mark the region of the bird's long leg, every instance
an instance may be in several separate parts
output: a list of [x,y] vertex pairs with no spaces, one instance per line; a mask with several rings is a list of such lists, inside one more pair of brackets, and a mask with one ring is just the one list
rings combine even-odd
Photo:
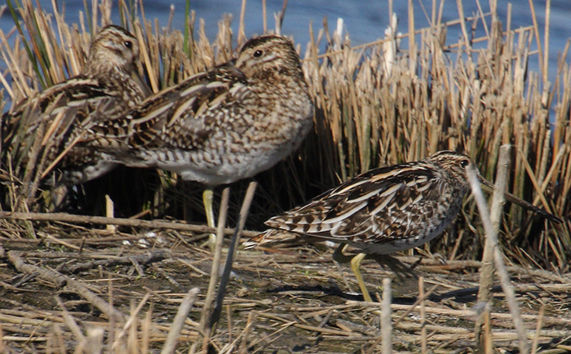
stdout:
[[363,259],[367,258],[367,254],[363,253],[359,253],[351,259],[351,268],[357,280],[363,296],[365,302],[372,302],[372,299],[367,289],[361,274],[360,271],[360,265]]
[[[213,190],[211,187],[207,187],[203,193],[203,202],[207,219],[207,223],[209,227],[216,227],[216,223],[213,208]],[[216,242],[216,236],[213,232],[209,236],[208,245],[211,250],[214,250],[214,246]]]
[[368,302],[372,302],[371,297],[367,289],[360,272],[360,265],[363,259],[367,258],[367,254],[363,253],[360,253],[355,256],[348,256],[343,253],[343,251],[347,245],[345,243],[341,243],[338,248],[334,252],[332,257],[335,261],[339,263],[351,263],[351,268],[357,280],[363,296],[364,300]]

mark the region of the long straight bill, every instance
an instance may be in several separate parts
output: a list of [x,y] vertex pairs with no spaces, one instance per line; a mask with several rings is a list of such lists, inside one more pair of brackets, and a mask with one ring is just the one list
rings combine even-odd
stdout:
[[[510,202],[517,204],[525,209],[529,210],[544,217],[553,222],[558,223],[563,223],[563,220],[552,214],[508,192],[505,192],[505,199]],[[480,175],[479,179],[483,186],[483,190],[490,193],[494,190],[494,185],[482,177]]]

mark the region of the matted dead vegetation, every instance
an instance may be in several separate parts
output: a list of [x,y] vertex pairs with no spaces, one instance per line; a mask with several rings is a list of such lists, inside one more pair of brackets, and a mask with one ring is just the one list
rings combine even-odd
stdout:
[[[571,85],[564,47],[555,82],[548,82],[547,47],[538,38],[545,30],[534,26],[512,30],[509,19],[498,19],[493,11],[444,24],[433,11],[431,28],[416,29],[412,22],[407,30],[417,36],[388,31],[386,38],[364,46],[352,47],[348,35],[331,34],[324,20],[324,28],[311,33],[311,43],[298,47],[316,108],[315,131],[295,156],[257,177],[259,183],[246,228],[260,229],[262,221],[370,168],[419,159],[442,149],[462,150],[475,159],[483,176],[493,181],[501,144],[513,144],[508,190],[566,219],[564,224],[556,226],[509,204],[502,215],[500,245],[514,282],[531,348],[555,353],[568,351],[571,345],[571,323],[568,270],[571,163],[569,114]],[[216,352],[294,352],[337,353],[381,352],[379,304],[365,304],[351,289],[356,287],[348,269],[338,270],[327,251],[305,246],[271,253],[238,252],[221,320],[210,336],[203,331],[206,297],[213,255],[199,245],[209,228],[179,223],[83,217],[69,214],[37,214],[53,210],[49,193],[38,179],[10,164],[12,151],[0,150],[2,189],[0,238],[1,246],[0,352],[151,352],[169,351],[169,332],[179,341],[177,351],[202,351],[205,335]],[[479,312],[475,304],[484,234],[474,202],[469,198],[455,224],[441,240],[407,255],[425,255],[417,271],[426,285],[419,290],[416,279],[393,279],[392,334],[394,351],[421,352],[423,346],[435,352],[471,352],[477,347],[473,327]],[[68,24],[58,11],[49,16],[27,0],[12,9],[21,17],[21,28],[0,34],[4,96],[13,102],[79,73],[86,56],[91,35],[109,22],[110,2],[93,2],[81,24]],[[206,37],[202,23],[189,12],[183,33],[142,17],[143,2],[132,8],[120,0],[122,25],[130,28],[143,45],[140,69],[154,92],[232,57],[233,48],[244,39],[242,22],[238,35],[231,34],[229,16],[221,21],[219,34],[212,43]],[[117,216],[153,219],[171,217],[203,223],[200,189],[189,186],[168,173],[135,171],[137,179],[125,184],[127,170],[123,170],[75,190],[65,210],[93,216],[104,213],[104,194],[112,195]],[[502,294],[497,288],[490,308],[491,321],[483,338],[499,350],[514,351],[521,347]],[[248,182],[234,184],[228,214],[232,226]],[[363,270],[370,290],[392,274],[367,263]],[[172,324],[181,303],[195,304],[179,331]],[[460,26],[463,35],[456,44],[446,44],[446,32],[452,26]],[[22,195],[20,189],[24,180],[37,181],[37,193]],[[541,73],[528,71],[528,61],[538,57]],[[473,26],[485,26],[486,37],[472,38]],[[433,292],[416,304],[420,292]],[[14,37],[13,46],[6,45],[8,37]],[[201,292],[187,294],[195,286]],[[419,257],[405,258],[413,264]]]

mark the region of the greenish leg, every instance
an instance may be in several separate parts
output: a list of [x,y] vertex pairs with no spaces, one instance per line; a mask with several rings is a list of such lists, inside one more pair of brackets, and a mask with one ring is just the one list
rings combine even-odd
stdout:
[[361,263],[367,256],[365,253],[360,253],[355,256],[348,256],[343,253],[343,251],[347,245],[342,242],[334,252],[332,257],[335,261],[339,263],[351,263],[351,268],[358,282],[360,288],[363,295],[364,301],[371,302],[373,301],[368,291],[364,282],[359,268]]
[[[203,193],[203,202],[207,219],[207,223],[209,227],[216,227],[216,223],[213,208],[213,188],[207,187]],[[213,250],[216,243],[216,236],[213,232],[209,236],[208,247]]]
[[372,302],[372,299],[367,289],[361,274],[360,271],[360,265],[363,259],[364,259],[368,256],[364,253],[360,253],[353,257],[351,261],[351,267],[359,284],[359,286],[363,295],[364,301],[368,302]]

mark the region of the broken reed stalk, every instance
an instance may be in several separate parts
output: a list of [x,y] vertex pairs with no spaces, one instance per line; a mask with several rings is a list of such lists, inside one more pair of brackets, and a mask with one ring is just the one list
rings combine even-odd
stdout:
[[183,299],[181,304],[178,309],[175,318],[174,318],[166,340],[162,350],[160,354],[170,354],[175,352],[176,345],[181,331],[187,317],[191,309],[195,302],[200,291],[199,287],[195,287],[188,292]]
[[[422,300],[420,304],[421,329],[421,354],[427,354],[427,341],[426,324],[425,301],[426,300]],[[421,275],[418,280],[419,288],[419,298],[423,299],[425,298],[424,289],[424,279]]]
[[523,323],[513,287],[510,282],[509,276],[503,262],[502,254],[498,246],[497,235],[491,222],[487,204],[480,187],[480,184],[477,171],[473,166],[469,165],[467,171],[472,193],[476,202],[483,225],[486,232],[486,237],[492,244],[495,265],[503,291],[506,297],[507,305],[513,317],[514,324],[518,337],[520,353],[525,354],[529,354],[529,349],[526,336],[526,330]]
[[392,298],[391,291],[391,282],[390,278],[384,278],[383,281],[383,296],[381,306],[381,325],[382,347],[382,354],[392,354],[392,330],[391,303]]
[[529,354],[536,354],[538,347],[538,343],[540,335],[540,333],[543,323],[543,318],[545,307],[543,303],[541,307],[542,308],[540,308],[536,324],[536,327],[534,337],[532,343],[531,353]]
[[215,247],[213,257],[212,266],[208,288],[204,302],[200,323],[201,329],[204,334],[204,347],[210,339],[210,332],[206,325],[207,321],[211,314],[212,304],[215,297],[215,292],[217,281],[219,277],[220,263],[222,254],[223,240],[223,230],[226,224],[229,198],[231,188],[227,187],[223,190],[220,208]]
[[[509,164],[509,155],[510,145],[502,145],[500,149],[497,172],[494,190],[492,198],[492,203],[490,219],[496,233],[499,233],[501,215],[503,210],[504,198],[504,193],[507,183],[507,176]],[[480,278],[478,296],[478,303],[486,303],[490,301],[492,295],[491,291],[494,281],[494,263],[493,249],[494,245],[490,239],[486,236],[484,250],[482,261],[482,266],[480,270]],[[478,342],[478,346],[482,349],[484,345],[481,330],[484,316],[489,316],[489,311],[483,311],[476,321],[475,326],[475,336]]]
[[[242,231],[244,227],[255,191],[257,186],[256,182],[252,181],[250,183],[237,219],[237,226],[231,240],[226,261],[222,275],[220,279],[220,283],[216,299],[216,303],[213,311],[208,320],[207,332],[208,330],[210,334],[217,323],[219,321],[223,306],[223,301],[226,293],[226,289],[230,279],[230,274],[232,270],[232,266],[235,255]],[[203,349],[204,350],[208,349],[208,345],[206,345]]]
[[[0,219],[19,220],[66,222],[85,224],[94,224],[149,228],[160,229],[166,229],[184,231],[188,231],[200,233],[213,233],[218,232],[216,228],[209,227],[205,225],[199,225],[185,224],[155,220],[150,221],[145,220],[118,218],[112,218],[92,216],[75,215],[66,213],[36,213],[14,212],[8,212],[0,211]],[[230,235],[235,233],[235,229],[225,228],[223,231],[225,235]],[[247,231],[243,231],[244,236],[251,237],[257,235],[257,232]]]
[[15,251],[8,251],[7,255],[14,267],[23,273],[30,274],[36,274],[37,272],[39,278],[52,282],[61,287],[65,286],[67,290],[75,293],[83,298],[103,312],[112,320],[125,321],[126,316],[100,297],[95,294],[82,284],[82,283],[60,273],[52,270],[41,268],[37,266],[26,263],[21,257],[19,252]]

